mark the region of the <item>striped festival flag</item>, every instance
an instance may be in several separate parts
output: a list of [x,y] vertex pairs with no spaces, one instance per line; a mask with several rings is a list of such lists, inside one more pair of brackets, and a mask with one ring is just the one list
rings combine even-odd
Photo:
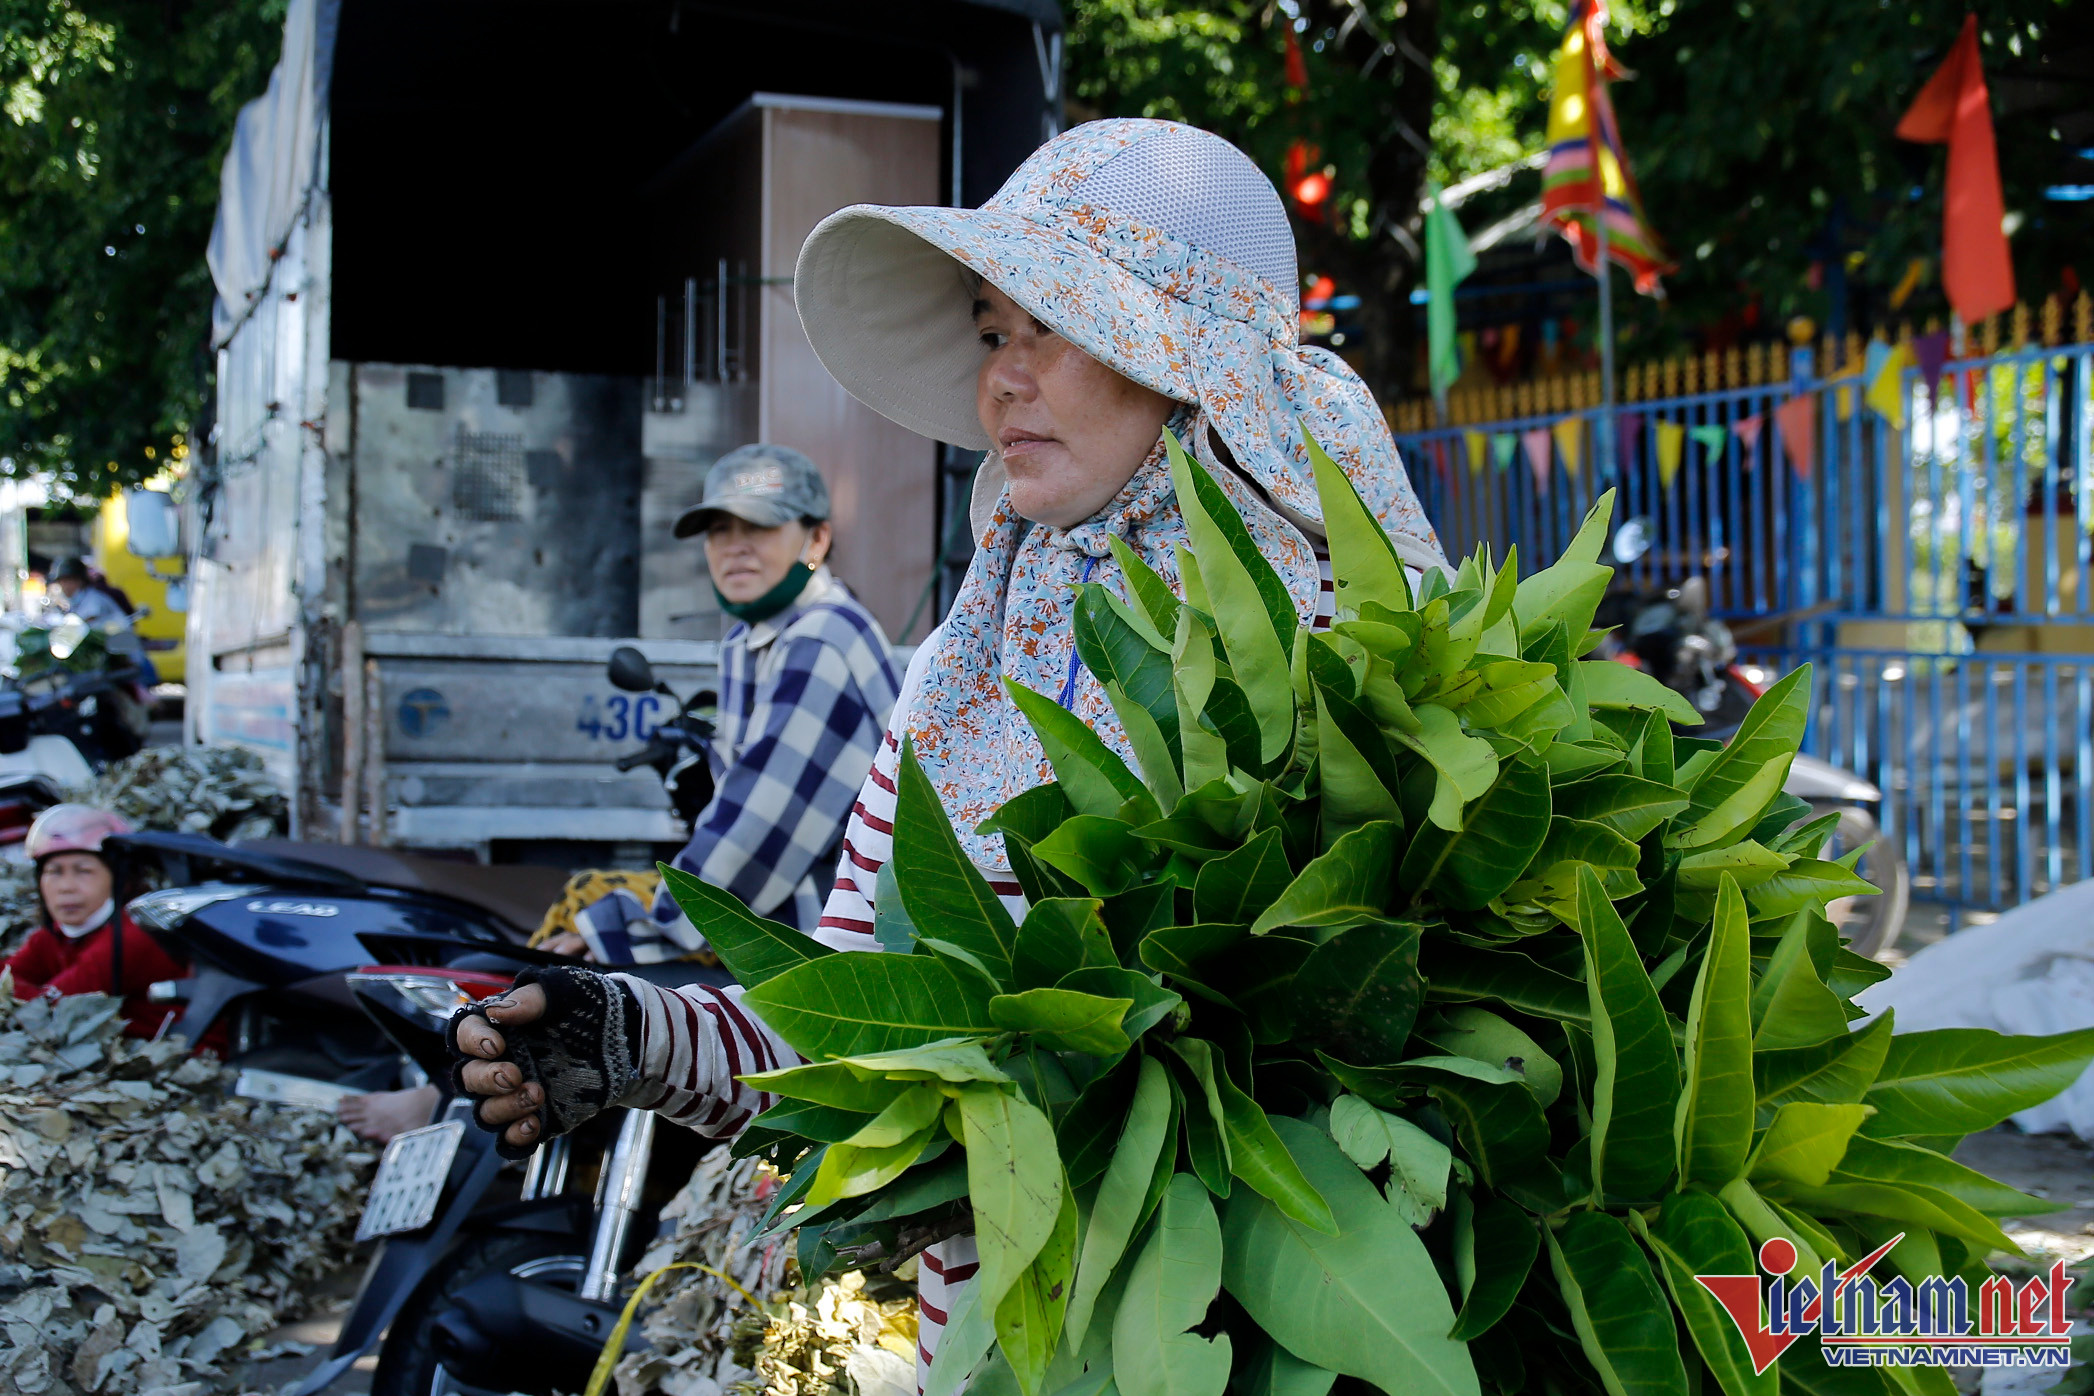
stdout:
[[1594,209],[1599,206],[1604,184],[1609,259],[1629,272],[1639,293],[1657,294],[1659,276],[1675,267],[1649,226],[1623,150],[1607,83],[1626,74],[1608,54],[1604,34],[1607,13],[1604,0],[1574,0],[1564,40],[1557,56],[1547,130],[1548,156],[1543,177],[1542,218],[1569,239],[1578,265],[1588,273],[1596,271]]

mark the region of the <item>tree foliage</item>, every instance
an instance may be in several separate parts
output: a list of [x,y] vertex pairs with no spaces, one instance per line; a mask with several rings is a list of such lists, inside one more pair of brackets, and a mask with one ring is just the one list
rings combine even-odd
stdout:
[[204,417],[209,378],[208,331],[212,292],[204,256],[217,202],[219,171],[239,106],[261,90],[280,49],[285,0],[0,0],[0,452],[16,475],[48,470],[61,490],[95,496],[158,472],[173,445]]

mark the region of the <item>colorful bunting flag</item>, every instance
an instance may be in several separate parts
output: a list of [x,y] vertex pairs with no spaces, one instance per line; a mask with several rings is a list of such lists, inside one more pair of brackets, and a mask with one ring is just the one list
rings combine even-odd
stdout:
[[1903,345],[1892,346],[1873,341],[1869,346],[1864,372],[1868,383],[1864,398],[1866,404],[1887,420],[1894,429],[1903,430],[1906,424],[1907,397],[1904,382],[1904,371],[1915,363],[1910,351]]
[[1494,470],[1499,473],[1504,472],[1511,464],[1519,442],[1513,433],[1500,433],[1494,435],[1491,442]]
[[1433,397],[1444,411],[1448,388],[1460,376],[1462,360],[1457,348],[1454,286],[1475,271],[1477,263],[1466,236],[1451,209],[1444,206],[1438,182],[1427,179],[1428,206],[1424,232],[1428,294],[1428,366]]
[[1716,424],[1705,424],[1687,428],[1688,435],[1702,447],[1708,459],[1713,460],[1720,458],[1728,443],[1729,431],[1726,427]]
[[1817,440],[1818,402],[1816,392],[1798,394],[1773,411],[1779,427],[1784,451],[1798,477],[1808,481],[1814,469]]
[[1551,463],[1551,434],[1548,428],[1537,428],[1521,433],[1521,439],[1538,489],[1544,492],[1548,489]]
[[1593,274],[1597,255],[1595,209],[1605,206],[1608,259],[1631,272],[1637,292],[1654,294],[1661,275],[1674,267],[1649,226],[1623,149],[1607,82],[1626,75],[1607,52],[1604,33],[1607,16],[1604,0],[1573,0],[1567,30],[1556,59],[1546,135],[1549,152],[1543,175],[1542,220],[1557,228],[1571,243],[1578,266]]
[[1645,426],[1645,417],[1639,413],[1622,413],[1617,420],[1617,444],[1620,468],[1624,470],[1632,468],[1637,458]]
[[1992,116],[1980,58],[1977,17],[1968,13],[1958,38],[1940,68],[1924,86],[1895,129],[1900,140],[1948,145],[1943,224],[1942,284],[1953,309],[1967,326],[2012,307],[2017,297],[2007,237],[2003,227],[2004,205]]
[[1486,433],[1474,431],[1464,433],[1467,465],[1472,476],[1480,474],[1484,467],[1486,459]]
[[1938,397],[1938,385],[1948,357],[1950,339],[1947,331],[1936,331],[1916,337],[1911,344],[1911,353],[1928,389],[1931,407]]
[[1764,414],[1756,414],[1733,422],[1731,428],[1743,445],[1747,454],[1746,465],[1750,469],[1755,463],[1751,456],[1764,424]]
[[1660,420],[1655,427],[1655,443],[1661,487],[1670,490],[1681,466],[1686,430],[1681,425]]
[[1557,453],[1566,473],[1575,475],[1581,465],[1584,425],[1582,418],[1572,417],[1558,422],[1551,429]]

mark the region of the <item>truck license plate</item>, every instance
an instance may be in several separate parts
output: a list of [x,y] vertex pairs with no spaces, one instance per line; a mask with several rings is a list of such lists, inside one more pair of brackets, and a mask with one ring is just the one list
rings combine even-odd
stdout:
[[463,1138],[464,1122],[453,1120],[402,1133],[388,1143],[372,1183],[356,1235],[358,1241],[420,1229],[432,1220],[452,1163]]

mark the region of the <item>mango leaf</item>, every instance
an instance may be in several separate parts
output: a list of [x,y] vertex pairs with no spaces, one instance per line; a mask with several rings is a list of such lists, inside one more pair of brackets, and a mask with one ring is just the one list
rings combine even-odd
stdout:
[[1031,848],[1035,859],[1069,876],[1094,897],[1108,898],[1133,888],[1156,858],[1151,849],[1135,836],[1132,826],[1116,818],[1079,813]]
[[[1231,1080],[1224,1062],[1214,1055],[1211,1045],[1199,1039],[1179,1038],[1172,1045],[1204,1079],[1211,1079],[1218,1094],[1231,1174],[1274,1203],[1289,1219],[1323,1232],[1335,1234],[1335,1224],[1329,1206],[1308,1181],[1280,1139],[1264,1110]],[[1203,1073],[1196,1060],[1204,1052],[1210,1063]]]
[[1302,1361],[1277,1344],[1268,1340],[1257,1358],[1252,1362],[1242,1388],[1247,1396],[1328,1396],[1338,1374]]
[[1423,986],[1417,971],[1419,929],[1416,925],[1377,921],[1351,927],[1316,948],[1295,972],[1293,983],[1294,1021],[1311,1042],[1342,1059],[1369,1067],[1399,1062],[1422,1000]]
[[1674,836],[1682,847],[1705,847],[1755,823],[1763,807],[1778,793],[1802,738],[1812,689],[1810,665],[1805,665],[1770,686],[1755,703],[1729,741],[1700,772],[1691,789],[1689,808],[1679,817],[1680,833]]
[[2020,1247],[1983,1213],[1947,1193],[1924,1185],[1847,1180],[1836,1174],[1824,1188],[1795,1184],[1777,1184],[1782,1199],[1812,1212],[1834,1211],[1877,1217],[1961,1239],[1987,1251],[1998,1250],[2013,1255],[2022,1254]]
[[1539,1105],[1519,1074],[1459,1056],[1414,1060],[1394,1069],[1352,1068],[1323,1056],[1324,1064],[1350,1089],[1374,1101],[1378,1089],[1385,1091],[1391,1076],[1410,1076],[1425,1084],[1454,1129],[1466,1155],[1486,1185],[1500,1189],[1531,1176],[1545,1160],[1551,1131]]
[[1905,1141],[1875,1139],[1855,1134],[1832,1171],[1830,1181],[1878,1183],[1933,1188],[1989,1216],[2033,1215],[2055,1210],[2055,1201],[2031,1196],[1976,1171],[1942,1154]]
[[1177,716],[1171,676],[1170,641],[1152,630],[1148,637],[1136,630],[1136,618],[1102,583],[1079,584],[1072,626],[1075,646],[1080,660],[1101,685],[1117,685],[1125,696],[1151,716],[1176,759]]
[[1363,603],[1372,602],[1405,612],[1413,606],[1411,592],[1400,561],[1382,525],[1367,508],[1343,471],[1305,431],[1304,437],[1315,480],[1337,587],[1337,604],[1341,611],[1358,611]]
[[874,1115],[797,1100],[782,1100],[779,1104],[758,1114],[750,1122],[750,1128],[775,1131],[825,1143],[835,1143],[849,1138],[873,1119]]
[[1167,740],[1163,730],[1149,712],[1129,699],[1117,683],[1106,683],[1103,688],[1126,733],[1142,778],[1160,807],[1167,807],[1182,798],[1183,791],[1174,740]]
[[1058,828],[1073,812],[1058,783],[1048,782],[1011,798],[976,829],[983,834],[1001,834],[1013,873],[1029,902],[1078,895],[1082,889],[1064,875],[1039,863],[1031,854],[1032,845]]
[[840,1198],[860,1196],[880,1189],[901,1176],[920,1157],[937,1128],[946,1097],[930,1086],[919,1086],[900,1097],[849,1140],[832,1145],[826,1152],[814,1185],[806,1199],[808,1207],[818,1207]]
[[1585,682],[1588,703],[1596,709],[1639,709],[1660,711],[1670,722],[1684,726],[1700,726],[1706,721],[1701,712],[1682,695],[1646,672],[1615,661],[1579,661],[1578,669]]
[[1157,1168],[1170,1166],[1171,1158],[1165,1154],[1166,1130],[1171,1120],[1169,1083],[1165,1067],[1153,1057],[1143,1057],[1132,1102],[1091,1208],[1066,1319],[1066,1337],[1071,1346],[1080,1346],[1090,1324],[1093,1308],[1133,1237]]
[[1654,1227],[1646,1223],[1641,1213],[1631,1211],[1629,1221],[1660,1261],[1659,1270],[1699,1352],[1725,1396],[1777,1396],[1781,1371],[1772,1367],[1762,1375],[1755,1375],[1753,1360],[1738,1329],[1714,1297],[1695,1277],[1701,1275],[1755,1275],[1754,1249],[1743,1231],[1716,1198],[1700,1192],[1682,1192],[1667,1197]]
[[1341,1095],[1331,1106],[1330,1133],[1343,1151],[1361,1168],[1371,1171],[1385,1161],[1391,1166],[1387,1194],[1391,1204],[1409,1226],[1422,1230],[1446,1205],[1453,1156],[1447,1146],[1408,1120],[1372,1106],[1354,1094]]
[[1178,1059],[1176,1080],[1181,1092],[1187,1156],[1201,1182],[1217,1197],[1227,1198],[1232,1190],[1233,1170],[1229,1134],[1211,1046],[1200,1039],[1177,1038],[1169,1044]]
[[1160,928],[1144,937],[1138,949],[1138,957],[1147,968],[1166,974],[1225,1003],[1229,1002],[1226,995],[1206,984],[1200,964],[1240,944],[1247,938],[1247,929],[1241,924],[1196,923]]
[[1480,1387],[1466,1346],[1447,1337],[1454,1315],[1445,1289],[1423,1245],[1326,1134],[1296,1120],[1278,1119],[1273,1126],[1309,1181],[1330,1205],[1339,1230],[1332,1236],[1287,1218],[1254,1190],[1239,1190],[1224,1211],[1224,1284],[1260,1327],[1297,1358],[1407,1396],[1480,1396]]
[[[977,1279],[981,1305],[992,1314],[1051,1237],[1061,1215],[1066,1185],[1052,1125],[1043,1112],[1010,1091],[984,1085],[964,1087],[958,1097],[980,1268]],[[872,960],[898,958],[886,956],[857,956]]]
[[1342,695],[1318,684],[1315,697],[1318,783],[1325,842],[1333,841],[1344,832],[1376,820],[1402,820],[1394,793],[1397,783],[1394,760],[1372,718]]
[[1397,884],[1413,898],[1428,892],[1444,905],[1459,910],[1479,910],[1504,892],[1521,875],[1540,848],[1549,828],[1551,791],[1545,771],[1510,760],[1487,792],[1463,813],[1461,830],[1449,831],[1432,822],[1421,827],[1411,841],[1397,873]]
[[1106,998],[1050,986],[992,998],[989,1003],[990,1018],[1002,1030],[1033,1034],[1038,1041],[1053,1050],[1080,1052],[1109,1057],[1127,1049],[1130,1043],[1120,1024],[1133,1003],[1132,998]]
[[1113,816],[1131,800],[1141,812],[1136,823],[1146,823],[1161,817],[1148,788],[1083,720],[1048,697],[1006,678],[1005,687],[1037,735],[1065,796],[1080,815]]
[[1221,742],[1230,765],[1248,772],[1257,773],[1266,769],[1268,761],[1262,754],[1262,737],[1260,719],[1243,688],[1230,675],[1218,673],[1210,684],[1207,699],[1198,718],[1198,728]]
[[1823,984],[1808,949],[1810,922],[1800,915],[1783,935],[1754,994],[1755,1046],[1759,1052],[1812,1046],[1849,1035],[1848,1020],[1840,1000]]
[[1153,978],[1136,970],[1120,967],[1095,966],[1078,970],[1067,976],[1055,987],[1109,999],[1126,998],[1133,1002],[1120,1025],[1128,1038],[1136,1040],[1183,1004],[1182,996],[1157,984]]
[[1750,929],[1744,897],[1726,873],[1720,886],[1709,945],[1696,979],[1685,1024],[1684,1086],[1674,1121],[1680,1184],[1719,1188],[1742,1172],[1752,1141],[1755,1107],[1752,1060]]
[[1117,963],[1109,935],[1099,915],[1101,902],[1094,898],[1051,898],[1033,902],[1017,935],[1013,953],[1013,985],[1021,990],[1053,985],[1070,972],[1090,964],[1109,965]]
[[1614,493],[1610,490],[1592,505],[1570,545],[1553,565],[1520,581],[1511,606],[1523,649],[1551,625],[1561,623],[1570,635],[1581,635],[1588,629],[1613,573],[1611,569],[1596,563],[1612,512]]
[[1753,1152],[1745,1173],[1755,1182],[1783,1181],[1823,1187],[1846,1152],[1850,1141],[1870,1111],[1866,1105],[1793,1102],[1781,1106]]
[[1309,863],[1278,898],[1251,925],[1253,935],[1263,935],[1283,925],[1334,931],[1382,917],[1387,902],[1390,876],[1399,828],[1394,822],[1379,821],[1346,833],[1327,851]]
[[1011,958],[1018,931],[1008,911],[961,848],[940,799],[916,759],[911,741],[905,739],[897,772],[897,810],[895,818],[893,862],[904,902],[920,938],[934,938],[954,944],[975,957],[999,987],[1011,984]]
[[1442,1012],[1438,1021],[1418,1030],[1417,1037],[1450,1053],[1501,1066],[1520,1076],[1544,1110],[1558,1099],[1564,1080],[1561,1066],[1528,1034],[1494,1013],[1472,1006],[1460,1006]]
[[1677,866],[1677,882],[1682,888],[1694,890],[1714,890],[1722,879],[1729,878],[1742,890],[1753,888],[1777,876],[1789,866],[1792,859],[1748,840],[1728,847],[1692,853],[1681,858]]
[[[1861,1102],[1881,1070],[1893,1041],[1893,1014],[1888,1010],[1861,1029],[1806,1048],[1756,1052],[1754,1058],[1755,1088],[1759,1107],[1764,1111],[1798,1099],[1836,1104]],[[1918,1117],[1931,1125],[1934,1115]]]
[[1177,618],[1181,603],[1167,581],[1144,561],[1125,541],[1116,535],[1108,535],[1107,542],[1127,579],[1130,594],[1159,636],[1167,641],[1177,633]]
[[894,864],[891,859],[881,865],[875,876],[873,897],[874,907],[874,936],[882,951],[890,953],[914,953],[917,948],[917,932],[904,903],[896,876]]
[[1168,431],[1166,441],[1174,487],[1199,563],[1197,571],[1210,599],[1211,611],[1237,682],[1242,688],[1261,735],[1260,759],[1269,763],[1284,753],[1293,734],[1293,706],[1288,659],[1299,622],[1295,601],[1251,538],[1235,507],[1208,473]]
[[1134,1261],[1113,1324],[1113,1375],[1122,1396],[1221,1396],[1228,1380],[1232,1351],[1228,1335],[1204,1339],[1185,1331],[1201,1324],[1221,1285],[1224,1258],[1221,1231],[1211,1202],[1195,1178],[1179,1174],[1166,1188],[1155,1228]]
[[1632,1198],[1654,1195],[1674,1172],[1673,1125],[1681,1090],[1679,1065],[1666,1015],[1626,929],[1590,868],[1579,868],[1573,921],[1583,939],[1597,1073],[1592,1098],[1592,1170],[1596,1192]]
[[1204,863],[1194,885],[1194,920],[1248,925],[1282,894],[1293,878],[1277,828],[1262,831],[1234,851]]
[[1435,936],[1421,945],[1421,970],[1427,982],[1427,1002],[1466,1002],[1492,999],[1516,1011],[1542,1017],[1583,1024],[1590,1021],[1589,999],[1585,985],[1575,978],[1546,967],[1518,951],[1491,951],[1449,942]]
[[1079,1212],[1073,1195],[1064,1188],[1054,1228],[1043,1246],[999,1304],[994,1320],[998,1344],[1023,1396],[1039,1393],[1059,1346],[1075,1263]]
[[1631,895],[1637,889],[1635,874],[1642,857],[1637,845],[1606,824],[1553,816],[1546,837],[1524,874],[1502,896],[1506,902],[1540,901],[1558,910],[1576,898],[1580,873],[1597,875],[1609,899]]
[[1821,908],[1829,901],[1840,897],[1878,894],[1879,888],[1842,863],[1808,858],[1797,858],[1788,868],[1749,890],[1748,897],[1756,919],[1790,915],[1808,908]]
[[1669,785],[1627,774],[1605,774],[1564,786],[1554,792],[1555,812],[1574,819],[1604,823],[1632,841],[1638,841],[1688,805],[1688,798]]
[[1644,779],[1670,787],[1676,787],[1675,752],[1672,727],[1662,714],[1653,712],[1647,719],[1633,750],[1636,773]]
[[1130,1054],[1119,1059],[1090,1082],[1055,1123],[1057,1143],[1069,1184],[1080,1189],[1106,1172],[1130,1109],[1137,1080],[1138,1059]]
[[750,989],[800,964],[835,953],[830,948],[781,923],[756,916],[739,898],[667,863],[657,863],[663,882],[684,915],[700,932],[740,984]]
[[1539,1231],[1533,1218],[1511,1200],[1487,1193],[1475,1203],[1467,1231],[1456,1233],[1456,1271],[1464,1276],[1462,1306],[1449,1336],[1460,1341],[1472,1341],[1492,1329],[1510,1310],[1541,1248]]
[[[1225,782],[1231,768],[1227,744],[1213,721],[1202,722],[1218,676],[1212,634],[1204,617],[1189,604],[1178,611],[1178,626],[1172,649],[1174,695],[1178,714],[1183,782],[1190,792],[1216,782]],[[1186,573],[1188,585],[1197,573]],[[1189,554],[1180,559],[1189,564]]]
[[989,1059],[978,1038],[945,1040],[910,1048],[841,1057],[837,1063],[863,1078],[872,1080],[1006,1083],[1010,1078]]
[[1609,1396],[1687,1396],[1687,1382],[1670,1307],[1644,1255],[1621,1220],[1601,1212],[1573,1212],[1557,1231],[1544,1228],[1553,1270],[1580,1344]]
[[841,1062],[821,1062],[742,1076],[739,1080],[757,1090],[842,1111],[876,1116],[906,1090],[908,1085],[879,1076],[870,1079]]
[[2094,1056],[2094,1028],[2048,1036],[2006,1036],[1988,1030],[1957,1028],[1905,1034],[1890,1039],[1885,1060],[1863,1100],[1878,1111],[1867,1132],[1881,1136],[1967,1134],[1991,1128],[2010,1116],[2048,1099],[2078,1079]]
[[854,954],[829,956],[801,964],[747,991],[743,1000],[788,1044],[809,1060],[914,1047],[948,1038],[990,1036],[996,1029],[988,1014],[988,986],[937,959],[918,955]]
[[1462,807],[1487,793],[1500,772],[1496,753],[1489,743],[1466,733],[1455,713],[1443,707],[1422,704],[1413,710],[1422,730],[1415,734],[1398,729],[1394,734],[1397,740],[1422,756],[1440,776],[1427,817],[1445,831],[1462,828]]

